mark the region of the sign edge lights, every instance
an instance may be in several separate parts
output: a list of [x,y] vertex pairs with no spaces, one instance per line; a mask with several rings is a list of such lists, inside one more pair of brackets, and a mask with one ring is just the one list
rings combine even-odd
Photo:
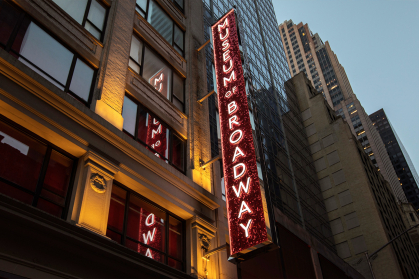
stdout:
[[266,227],[262,198],[259,180],[252,131],[246,93],[237,32],[236,27],[235,10],[233,8],[211,27],[213,43],[215,73],[217,84],[220,126],[225,187],[230,239],[230,254],[234,256],[244,250],[262,243],[268,240],[268,235]]

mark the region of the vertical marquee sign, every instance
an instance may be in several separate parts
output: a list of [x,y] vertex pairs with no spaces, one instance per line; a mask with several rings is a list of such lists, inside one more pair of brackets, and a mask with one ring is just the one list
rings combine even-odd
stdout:
[[244,79],[241,61],[234,9],[232,9],[216,23],[212,27],[214,58],[217,86],[222,150],[229,228],[231,256],[246,249],[262,243],[268,240],[256,161],[254,146]]

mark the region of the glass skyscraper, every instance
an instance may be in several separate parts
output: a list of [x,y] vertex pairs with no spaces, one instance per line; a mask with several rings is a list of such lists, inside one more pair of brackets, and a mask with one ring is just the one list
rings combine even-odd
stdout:
[[[285,82],[291,77],[288,71],[286,58],[283,48],[278,44],[281,40],[277,22],[272,2],[267,0],[260,1],[250,0],[237,1],[233,0],[204,0],[205,39],[211,39],[210,26],[225,13],[235,6],[236,10],[244,62],[243,65],[252,124],[255,141],[260,180],[266,196],[267,206],[271,224],[275,223],[273,211],[275,207],[279,209],[289,218],[300,225],[330,248],[334,250],[325,209],[315,171],[309,150],[307,139],[300,115],[293,94],[289,94],[291,88],[285,89]],[[217,134],[217,128],[218,116],[216,98],[213,94],[209,99],[211,135],[211,148],[213,157],[219,154],[219,142]],[[208,92],[214,90],[215,80],[213,70],[212,50],[209,46],[206,50],[206,64],[207,70]],[[271,229],[275,231],[275,226],[271,225]],[[272,235],[275,241],[275,234],[272,230]]]
[[383,109],[380,109],[369,116],[374,125],[377,129],[382,139],[392,164],[408,201],[408,202],[412,203],[416,210],[419,210],[419,187],[418,189],[419,177],[408,154],[387,117]]

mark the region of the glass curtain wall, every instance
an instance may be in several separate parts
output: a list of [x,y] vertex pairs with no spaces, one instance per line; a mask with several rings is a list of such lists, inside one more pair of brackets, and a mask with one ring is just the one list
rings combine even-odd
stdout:
[[[284,51],[279,45],[280,35],[273,6],[271,0],[203,0],[204,8],[205,39],[209,39],[211,35],[209,26],[235,5],[238,16],[239,29],[244,58],[243,66],[245,75],[248,98],[254,122],[258,165],[261,171],[261,184],[265,191],[269,211],[274,206],[278,208],[296,223],[303,226],[325,244],[332,248],[330,227],[327,220],[323,202],[320,198],[321,193],[312,163],[304,130],[295,105],[290,106],[284,84],[290,77]],[[216,119],[216,98],[212,95],[209,99],[211,147],[213,157],[219,153]],[[208,93],[214,89],[214,84],[212,58],[212,50],[209,46],[206,50]],[[301,139],[298,144],[296,139]]]

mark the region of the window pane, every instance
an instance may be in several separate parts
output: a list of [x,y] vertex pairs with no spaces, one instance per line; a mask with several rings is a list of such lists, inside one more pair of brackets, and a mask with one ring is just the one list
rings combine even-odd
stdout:
[[146,47],[145,50],[143,70],[143,77],[152,85],[153,85],[156,90],[163,94],[166,98],[170,99],[170,93],[172,70],[168,66],[151,51]]
[[135,103],[125,96],[124,98],[124,102],[123,107],[122,116],[124,120],[123,127],[124,130],[128,132],[132,135],[133,135],[134,137],[137,112],[137,107],[138,107]]
[[0,182],[0,193],[1,193],[17,200],[18,200],[27,204],[32,204],[33,198],[34,197],[30,194],[20,190],[8,184],[4,183],[1,180]]
[[168,258],[168,265],[174,268],[179,270],[183,270],[182,263],[178,261],[174,260],[170,258]]
[[183,149],[183,141],[176,136],[177,135],[173,135],[173,141],[172,145],[173,147],[172,164],[176,166],[178,168],[183,171],[184,152]]
[[92,82],[94,73],[94,70],[91,68],[85,63],[78,59],[77,59],[70,86],[70,91],[71,91],[83,99],[83,100],[88,101],[91,89]]
[[46,200],[40,198],[38,201],[37,205],[37,209],[38,208],[48,213],[58,217],[61,217],[62,213],[62,207],[61,207],[50,202]]
[[[130,55],[131,59],[132,59],[140,65],[141,65],[143,43],[134,36],[132,36],[132,40],[131,44]],[[138,74],[139,72],[139,67],[135,63],[130,62],[129,66],[134,69]],[[131,65],[135,65],[135,68]]]
[[171,46],[172,44],[173,22],[167,14],[152,0],[150,0],[149,10],[148,15],[148,22],[155,28],[157,32],[161,35],[168,41]]
[[149,257],[159,262],[165,263],[164,262],[164,256],[161,252],[160,254],[159,252],[142,245],[141,244],[127,239],[126,242],[126,246],[130,249]]
[[63,206],[64,206],[65,200],[70,182],[73,164],[73,160],[69,158],[54,150],[52,150],[46,174],[44,181],[43,189],[44,189],[61,197],[61,199],[55,201]]
[[7,2],[3,1],[0,12],[0,44],[6,45],[7,42],[19,18],[20,12]]
[[106,237],[107,236],[118,243],[121,243],[121,235],[114,232],[108,229],[106,233]]
[[166,214],[161,210],[147,203],[134,195],[131,195],[129,206],[127,230],[127,236],[150,246],[160,251],[165,251],[165,222]]
[[21,186],[31,191],[35,191],[47,147],[39,142],[14,129],[2,122],[0,122],[0,152],[1,156],[0,165],[0,176],[5,179]]
[[180,76],[175,73],[173,75],[173,93],[183,104],[184,100],[184,81]]
[[184,8],[183,4],[183,0],[174,0],[174,1],[179,7],[183,9]]
[[180,49],[184,50],[184,43],[183,45],[184,39],[184,34],[182,30],[176,25],[174,27],[174,41]]
[[[13,50],[14,50],[51,76],[63,85],[65,85],[67,80],[72,60],[74,55],[68,50],[35,24],[32,21],[26,29],[24,25],[19,31],[20,34],[25,34],[22,42],[16,40],[13,46]],[[19,60],[23,60],[20,57]]]
[[86,7],[88,1],[86,0],[52,0],[74,19],[79,23],[82,24],[83,18],[85,13]]
[[169,219],[169,249],[168,253],[169,255],[178,259],[182,259],[182,253],[183,255],[182,246],[182,222],[170,216]]
[[95,27],[88,21],[86,21],[85,25],[85,29],[91,33],[94,37],[100,40],[101,38],[101,34],[100,30]]
[[88,20],[92,23],[98,28],[102,31],[103,29],[106,12],[106,9],[100,4],[95,0],[93,0],[91,4],[88,16]]
[[108,228],[111,228],[118,231],[122,233],[123,229],[123,225],[125,212],[126,196],[126,191],[122,189],[114,184],[112,187],[112,192],[109,211],[108,222]]
[[155,155],[161,159],[161,155],[168,159],[168,144],[169,130],[160,122],[161,121],[148,113],[147,122],[147,131],[145,143],[156,151]]
[[181,103],[175,96],[173,99],[173,103],[179,110],[183,112],[184,110],[183,103]]
[[136,0],[136,3],[142,10],[143,11],[139,11],[144,18],[144,12],[148,11],[147,10],[147,0]]

